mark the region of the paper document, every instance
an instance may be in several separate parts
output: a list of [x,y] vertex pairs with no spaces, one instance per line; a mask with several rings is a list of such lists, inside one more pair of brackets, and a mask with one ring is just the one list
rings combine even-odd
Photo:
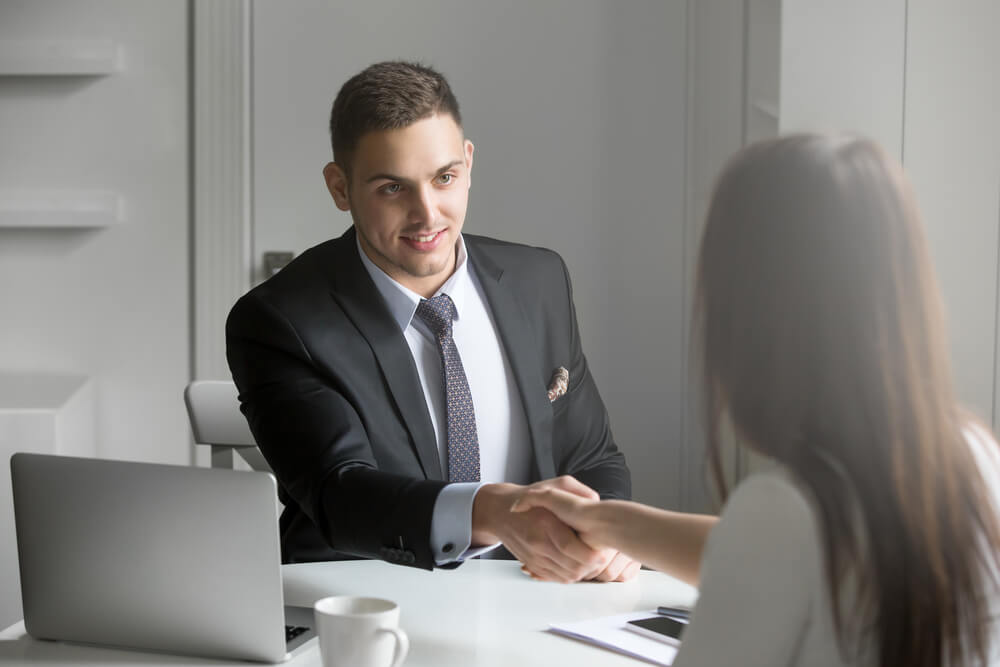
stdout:
[[574,638],[606,648],[658,665],[671,666],[678,649],[660,641],[627,630],[625,626],[628,621],[656,616],[656,610],[648,610],[559,624],[553,624],[549,627],[551,632]]

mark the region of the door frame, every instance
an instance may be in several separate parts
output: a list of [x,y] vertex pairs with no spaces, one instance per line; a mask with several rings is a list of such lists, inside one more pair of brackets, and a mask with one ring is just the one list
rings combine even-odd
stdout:
[[231,379],[225,356],[225,318],[233,304],[251,285],[252,232],[253,228],[252,183],[252,0],[214,0],[210,2],[191,2],[191,33],[193,37],[191,134],[192,210],[191,250],[192,282],[192,379]]

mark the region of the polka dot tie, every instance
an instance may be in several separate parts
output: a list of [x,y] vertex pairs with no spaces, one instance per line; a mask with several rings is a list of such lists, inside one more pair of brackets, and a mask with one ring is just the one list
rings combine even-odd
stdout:
[[480,457],[473,402],[463,365],[452,335],[452,326],[456,311],[452,301],[448,295],[441,294],[429,300],[421,300],[415,314],[427,324],[436,336],[443,363],[447,408],[448,477],[450,482],[474,482],[480,480]]

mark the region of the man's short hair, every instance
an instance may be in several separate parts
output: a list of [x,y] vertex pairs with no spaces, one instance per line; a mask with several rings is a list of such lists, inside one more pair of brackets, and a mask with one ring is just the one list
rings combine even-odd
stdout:
[[404,128],[418,121],[440,113],[449,113],[460,128],[461,120],[458,103],[446,79],[438,72],[426,66],[402,61],[389,61],[373,64],[351,78],[340,89],[333,104],[330,119],[330,131],[334,160],[347,172],[353,152],[362,136],[370,132]]

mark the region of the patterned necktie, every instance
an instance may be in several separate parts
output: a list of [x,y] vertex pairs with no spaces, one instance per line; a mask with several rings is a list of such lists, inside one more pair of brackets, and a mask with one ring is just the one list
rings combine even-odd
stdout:
[[452,326],[456,311],[452,301],[448,295],[441,294],[429,300],[421,300],[415,314],[428,325],[437,339],[443,363],[447,408],[447,441],[449,482],[474,482],[480,480],[480,460],[474,408],[471,394],[460,356],[452,336]]

